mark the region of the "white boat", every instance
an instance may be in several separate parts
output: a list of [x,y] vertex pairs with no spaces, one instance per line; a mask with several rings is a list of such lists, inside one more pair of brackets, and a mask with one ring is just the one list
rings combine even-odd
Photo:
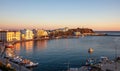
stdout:
[[30,67],[34,67],[38,65],[38,63],[28,62],[30,63],[24,64],[26,65],[24,66],[29,68]]
[[21,57],[17,56],[15,57],[10,61],[12,61],[18,63],[22,62],[23,59]]
[[102,56],[100,58],[100,62],[105,62],[109,60],[108,57]]
[[90,58],[86,60],[86,66],[93,65],[96,63],[94,59]]

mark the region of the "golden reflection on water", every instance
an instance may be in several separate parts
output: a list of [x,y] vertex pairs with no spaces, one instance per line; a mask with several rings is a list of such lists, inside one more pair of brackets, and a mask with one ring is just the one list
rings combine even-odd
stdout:
[[17,53],[20,53],[20,43],[17,43],[13,46],[15,47],[15,51],[17,51]]
[[27,41],[29,42],[25,42],[25,49],[27,53],[32,52],[33,48],[33,41]]
[[16,43],[14,46],[17,51],[21,50],[20,49],[20,43]]
[[26,51],[28,53],[33,52],[33,50],[42,50],[46,49],[47,45],[47,40],[42,40],[38,41],[30,41],[17,43],[14,45],[15,49],[19,54],[22,49]]
[[40,41],[35,41],[34,43],[34,47],[35,45],[38,50],[42,50],[46,49],[47,45],[47,40],[42,40]]

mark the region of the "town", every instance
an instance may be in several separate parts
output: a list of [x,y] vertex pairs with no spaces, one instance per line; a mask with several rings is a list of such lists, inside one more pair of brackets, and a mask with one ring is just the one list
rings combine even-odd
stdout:
[[70,38],[82,36],[83,38],[83,36],[92,35],[90,36],[95,35],[96,36],[107,35],[105,34],[95,33],[92,29],[86,28],[82,28],[70,29],[67,27],[63,28],[61,28],[53,30],[48,30],[38,29],[28,30],[30,29],[25,29],[17,31],[7,30],[0,30],[0,41],[4,43],[7,42],[16,42],[21,41],[36,40],[47,39],[51,39],[66,38]]

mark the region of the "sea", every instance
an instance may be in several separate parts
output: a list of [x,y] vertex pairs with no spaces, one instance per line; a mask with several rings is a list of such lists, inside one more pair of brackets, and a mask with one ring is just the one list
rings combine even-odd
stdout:
[[[36,67],[30,69],[33,71],[67,71],[69,67],[70,68],[79,68],[84,65],[85,65],[86,59],[90,58],[94,58],[95,60],[99,61],[100,57],[103,56],[107,56],[108,58],[113,60],[116,56],[120,56],[120,32],[116,31],[117,32],[109,31],[103,31],[98,33],[106,33],[112,36],[87,36],[75,38],[70,38],[58,39],[44,40],[34,41],[30,41],[18,43],[13,46],[15,46],[15,50],[16,54],[22,56],[23,58],[31,60],[31,61],[39,63],[40,64]],[[89,48],[93,48],[94,50],[94,52],[90,53],[88,51]],[[96,32],[98,32],[97,30]],[[116,36],[117,35],[119,36]]]

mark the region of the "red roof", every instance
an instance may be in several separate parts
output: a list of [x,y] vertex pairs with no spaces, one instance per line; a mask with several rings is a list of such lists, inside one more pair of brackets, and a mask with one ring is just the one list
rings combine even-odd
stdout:
[[5,48],[13,48],[13,45],[5,45]]

